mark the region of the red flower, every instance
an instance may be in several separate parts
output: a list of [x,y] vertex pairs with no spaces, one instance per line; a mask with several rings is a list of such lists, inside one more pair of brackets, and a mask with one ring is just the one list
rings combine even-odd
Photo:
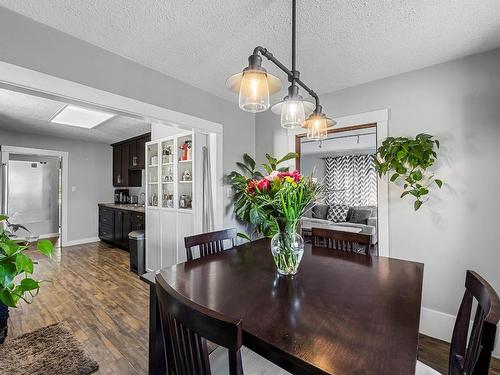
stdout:
[[259,181],[257,186],[259,190],[262,190],[266,189],[266,190],[270,188],[270,181],[264,178]]
[[253,180],[250,180],[248,183],[246,190],[246,192],[250,194],[255,192],[255,188],[256,188],[257,181]]

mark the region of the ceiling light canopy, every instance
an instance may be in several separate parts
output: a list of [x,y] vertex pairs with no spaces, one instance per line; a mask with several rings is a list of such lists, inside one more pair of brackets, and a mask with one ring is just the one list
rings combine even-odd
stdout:
[[72,105],[66,105],[65,107],[53,116],[50,120],[50,122],[60,124],[90,129],[95,127],[100,124],[110,119],[116,115],[104,112],[85,108]]
[[[324,115],[321,108],[318,95],[300,79],[300,74],[296,67],[296,0],[292,0],[292,69],[290,70],[270,53],[266,48],[258,46],[254,50],[252,55],[248,59],[250,64],[243,71],[232,76],[226,82],[227,87],[232,91],[239,94],[239,106],[242,110],[254,113],[266,111],[269,107],[269,96],[281,89],[281,80],[267,72],[262,66],[262,55],[287,74],[288,80],[291,84],[288,89],[288,94],[283,100],[272,107],[272,111],[281,115],[281,126],[286,129],[293,129],[301,127],[308,129],[308,138],[312,139],[321,140],[327,136],[328,129],[336,123]],[[299,93],[299,86],[315,99],[315,104],[305,101]],[[312,112],[310,116],[305,118]]]

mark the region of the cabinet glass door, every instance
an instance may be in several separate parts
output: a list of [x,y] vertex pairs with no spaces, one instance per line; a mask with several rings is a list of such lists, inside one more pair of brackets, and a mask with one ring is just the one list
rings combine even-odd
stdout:
[[177,166],[178,174],[177,173],[178,181],[178,205],[179,209],[192,209],[193,189],[193,143],[192,134],[181,137],[178,138],[178,168]]
[[153,207],[158,207],[159,201],[158,197],[159,193],[159,189],[158,188],[159,184],[158,180],[159,170],[159,164],[161,161],[158,154],[158,143],[147,145],[147,153],[146,157],[147,171],[148,197],[147,204]]
[[161,206],[167,208],[176,208],[175,195],[174,186],[175,188],[175,158],[174,139],[170,140],[166,140],[161,143],[161,154],[162,152],[161,161]]

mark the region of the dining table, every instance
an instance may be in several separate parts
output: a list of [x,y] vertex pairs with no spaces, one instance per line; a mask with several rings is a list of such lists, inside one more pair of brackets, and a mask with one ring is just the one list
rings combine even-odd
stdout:
[[242,318],[243,345],[293,374],[369,374],[386,375],[399,374],[410,375],[415,374],[424,265],[420,263],[387,257],[350,253],[306,244],[297,274],[293,276],[282,276],[277,273],[271,253],[268,238],[242,244],[222,252],[171,266],[141,276],[150,286],[149,374],[167,374],[159,312],[155,288],[155,277],[157,273],[175,290],[194,302],[232,318]]

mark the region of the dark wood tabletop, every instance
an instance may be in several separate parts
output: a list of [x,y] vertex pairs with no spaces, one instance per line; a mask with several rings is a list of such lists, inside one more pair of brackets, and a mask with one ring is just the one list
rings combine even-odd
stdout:
[[267,240],[260,240],[237,247],[219,254],[180,264],[161,270],[160,275],[180,293],[198,303],[228,316],[243,319],[243,344],[280,366],[294,373],[340,374],[414,374],[416,361],[423,272],[423,264],[383,257],[370,257],[306,245],[305,253],[297,274],[292,278],[277,276]]

